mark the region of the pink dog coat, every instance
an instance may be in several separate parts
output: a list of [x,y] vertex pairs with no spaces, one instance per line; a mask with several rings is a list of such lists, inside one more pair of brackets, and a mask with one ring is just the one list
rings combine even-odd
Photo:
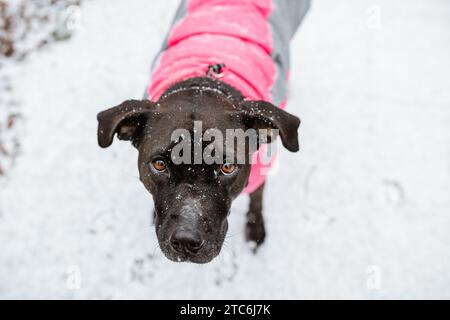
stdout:
[[[184,0],[179,7],[171,28],[161,51],[153,64],[150,84],[147,89],[146,96],[155,102],[172,84],[194,77],[205,76],[210,66],[223,63],[227,68],[220,80],[239,90],[246,99],[269,101],[281,108],[285,108],[289,60],[289,41],[309,8],[310,0]],[[273,156],[267,161],[261,162],[261,153],[267,152],[264,144],[253,157],[249,182],[244,192],[251,193],[262,184],[269,169],[274,160]]]

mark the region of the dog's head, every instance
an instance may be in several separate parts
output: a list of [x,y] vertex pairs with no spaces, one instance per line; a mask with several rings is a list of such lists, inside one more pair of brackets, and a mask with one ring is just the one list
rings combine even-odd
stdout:
[[[244,161],[237,161],[239,143],[229,143],[228,139],[219,139],[216,134],[226,137],[226,129],[237,129],[245,132],[249,129],[268,129],[270,133],[263,142],[258,130],[256,132],[258,144],[274,138],[272,132],[278,131],[284,146],[291,151],[298,151],[297,130],[300,122],[298,118],[266,102],[260,101],[233,101],[221,93],[214,90],[200,90],[190,88],[165,95],[156,102],[145,100],[128,100],[117,106],[99,113],[98,141],[100,146],[105,148],[111,145],[115,133],[120,140],[129,140],[139,150],[138,163],[140,179],[154,198],[156,218],[155,223],[158,240],[162,251],[170,260],[203,263],[211,261],[220,252],[228,227],[227,219],[232,201],[236,198],[247,184],[251,166],[249,159],[253,151],[246,142]],[[211,142],[205,143],[205,140],[214,141],[215,151],[209,153]]]

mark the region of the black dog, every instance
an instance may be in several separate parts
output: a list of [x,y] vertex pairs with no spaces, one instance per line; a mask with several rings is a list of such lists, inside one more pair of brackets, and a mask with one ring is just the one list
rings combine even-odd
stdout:
[[[120,140],[130,140],[139,151],[138,164],[140,179],[153,196],[155,207],[154,211],[156,231],[161,250],[172,261],[189,261],[197,263],[207,263],[219,254],[228,228],[227,218],[230,212],[231,203],[247,185],[251,169],[250,156],[246,157],[243,164],[227,160],[221,164],[208,164],[203,161],[201,164],[174,164],[172,153],[177,141],[173,140],[172,134],[176,130],[182,129],[194,136],[194,121],[202,122],[202,134],[212,128],[221,131],[225,137],[227,129],[264,129],[278,131],[284,147],[290,151],[295,152],[299,150],[297,132],[300,122],[298,118],[265,101],[247,100],[240,91],[223,81],[206,76],[195,77],[172,84],[154,103],[148,99],[140,100],[128,100],[119,105],[98,114],[98,137],[99,145],[105,148],[111,145],[115,133]],[[259,245],[264,241],[265,231],[262,210],[264,184],[250,194],[250,206],[247,216],[246,239]],[[270,142],[274,137],[270,135],[264,139],[258,135],[258,147],[261,143]],[[251,151],[246,143],[245,149],[251,155]],[[194,150],[189,156],[195,157]],[[235,154],[237,145],[233,144]],[[207,146],[202,143],[202,150]]]

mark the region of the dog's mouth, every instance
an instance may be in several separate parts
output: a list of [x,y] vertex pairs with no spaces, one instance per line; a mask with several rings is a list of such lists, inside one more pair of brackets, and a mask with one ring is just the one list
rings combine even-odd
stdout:
[[202,264],[207,263],[213,260],[220,253],[222,245],[211,242],[206,242],[203,248],[199,251],[195,253],[175,250],[171,245],[169,241],[164,241],[164,243],[160,245],[161,250],[168,259],[175,262],[188,262]]

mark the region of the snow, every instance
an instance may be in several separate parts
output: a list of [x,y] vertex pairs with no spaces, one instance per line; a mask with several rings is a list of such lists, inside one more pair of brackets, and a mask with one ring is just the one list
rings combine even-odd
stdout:
[[96,113],[129,98],[141,98],[148,77],[151,60],[160,46],[178,1],[151,2],[144,0],[97,0],[83,2],[80,28],[71,40],[44,48],[9,71],[15,94],[19,97],[24,120],[20,154],[6,177],[0,179],[0,298],[66,298],[70,299],[151,298],[450,298],[450,215],[450,93],[448,89],[450,69],[448,33],[450,25],[450,3],[446,1],[389,0],[314,1],[312,9],[292,43],[292,62],[289,110],[301,117],[300,153],[281,152],[276,174],[269,176],[265,198],[266,244],[254,255],[244,240],[243,231],[248,200],[243,196],[234,203],[230,219],[230,230],[221,255],[210,264],[202,265],[169,262],[159,251],[152,223],[152,199],[138,180],[135,151],[129,143],[115,141],[109,149],[99,149],[96,140]]

